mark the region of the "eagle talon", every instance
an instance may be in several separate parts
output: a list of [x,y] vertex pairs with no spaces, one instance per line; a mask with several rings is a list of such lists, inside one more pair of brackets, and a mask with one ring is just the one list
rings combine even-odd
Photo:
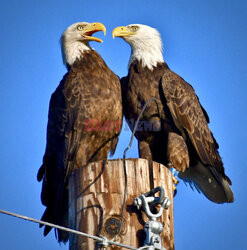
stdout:
[[177,190],[175,186],[173,184],[173,197],[175,197],[177,193]]
[[173,183],[176,185],[178,185],[179,181],[175,176],[172,176]]
[[173,197],[175,197],[177,193],[177,191],[176,186],[177,186],[179,182],[178,179],[176,179],[172,174],[173,188]]
[[[177,172],[174,168],[170,171],[172,172],[172,176],[173,188],[173,197],[175,197],[177,193],[176,185],[177,186],[179,182],[179,180],[174,176],[177,175]],[[168,166],[170,166],[173,164],[169,163]]]

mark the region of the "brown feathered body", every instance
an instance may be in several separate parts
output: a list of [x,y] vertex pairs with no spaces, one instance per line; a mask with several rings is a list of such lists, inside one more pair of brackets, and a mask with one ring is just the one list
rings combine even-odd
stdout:
[[193,183],[197,189],[203,192],[208,199],[217,203],[233,202],[233,194],[229,186],[231,183],[230,179],[226,176],[221,158],[218,151],[218,145],[208,126],[209,120],[207,113],[200,104],[192,86],[186,82],[179,76],[170,70],[166,63],[159,63],[152,70],[147,67],[143,67],[142,61],[134,60],[129,67],[128,77],[121,78],[124,114],[132,130],[134,122],[137,118],[146,102],[152,97],[155,101],[150,102],[143,114],[135,135],[138,140],[139,152],[140,157],[159,162],[165,165],[174,167],[179,172],[179,176],[189,183]]
[[[76,60],[72,66],[68,67],[68,71],[53,94],[50,101],[48,125],[47,130],[47,143],[42,165],[38,173],[38,181],[43,180],[41,199],[46,208],[42,219],[46,221],[68,227],[68,176],[74,169],[83,167],[90,162],[100,160],[106,160],[109,152],[114,153],[117,143],[122,124],[122,105],[120,80],[107,66],[103,60],[97,52],[93,50],[85,51],[82,58]],[[68,240],[68,234],[62,231],[58,231],[58,240],[65,242]],[[46,235],[52,229],[46,226],[44,233]]]

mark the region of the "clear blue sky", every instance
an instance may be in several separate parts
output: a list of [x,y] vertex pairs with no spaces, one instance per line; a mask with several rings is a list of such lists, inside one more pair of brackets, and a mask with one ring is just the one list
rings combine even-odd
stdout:
[[[83,21],[104,23],[108,31],[106,37],[99,33],[95,35],[104,39],[104,44],[91,43],[93,47],[98,51],[111,69],[121,77],[126,75],[130,50],[129,46],[120,39],[111,39],[111,31],[115,26],[140,23],[156,27],[161,33],[164,45],[164,58],[171,68],[194,86],[202,104],[208,112],[211,120],[211,128],[220,145],[220,151],[227,173],[232,179],[236,202],[229,205],[216,205],[180,182],[177,195],[174,200],[175,226],[175,242],[176,250],[243,250],[247,248],[246,225],[247,221],[246,208],[247,204],[246,195],[247,164],[245,159],[247,144],[246,119],[247,67],[247,40],[246,1],[218,0],[199,1],[195,0],[156,0],[118,1],[114,0],[100,1],[69,1],[61,0],[25,1],[9,0],[0,2],[0,21],[1,25],[0,38],[0,112],[1,116],[0,157],[1,170],[0,191],[0,209],[9,210],[36,218],[40,218],[44,210],[40,201],[41,184],[36,181],[36,173],[42,161],[45,145],[48,106],[50,97],[66,71],[62,61],[59,43],[60,36],[65,29],[74,22]],[[52,232],[46,239],[37,225],[0,214],[0,249],[17,250],[43,250],[68,249],[68,245],[58,245]],[[130,134],[126,126],[121,136],[115,158],[121,158],[123,150],[129,141]],[[128,157],[138,157],[136,142],[128,153]]]

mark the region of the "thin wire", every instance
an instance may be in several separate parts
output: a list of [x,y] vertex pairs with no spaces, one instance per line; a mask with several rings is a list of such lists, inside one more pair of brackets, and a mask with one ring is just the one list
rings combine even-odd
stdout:
[[[59,229],[65,231],[82,236],[90,238],[96,241],[101,242],[105,241],[106,239],[101,237],[95,236],[85,233],[75,230],[57,225],[43,221],[39,220],[29,217],[21,215],[14,213],[8,211],[0,210],[0,213],[8,215],[36,223],[41,224]],[[133,247],[113,241],[107,240],[107,242],[109,245],[113,245],[121,247],[128,249],[138,250],[138,248]]]
[[121,218],[120,227],[118,231],[117,235],[115,235],[114,240],[118,237],[122,229],[123,223],[124,222],[125,208],[127,196],[127,173],[126,156],[127,152],[131,147],[133,142],[134,136],[136,132],[138,124],[147,106],[151,101],[155,101],[158,107],[157,100],[157,99],[153,97],[152,97],[148,99],[144,105],[135,123],[134,129],[133,129],[130,141],[128,145],[125,149],[123,154],[124,176],[124,182],[125,180],[124,189],[124,195],[122,207],[122,214]]
[[141,117],[143,114],[147,106],[151,101],[155,101],[158,107],[157,99],[153,97],[151,97],[151,99],[150,97],[144,105],[135,123],[135,124],[132,134],[131,139],[128,146],[124,151],[123,157],[124,159],[126,158],[126,154],[128,150],[129,150],[132,145],[135,133],[136,133],[137,127]]

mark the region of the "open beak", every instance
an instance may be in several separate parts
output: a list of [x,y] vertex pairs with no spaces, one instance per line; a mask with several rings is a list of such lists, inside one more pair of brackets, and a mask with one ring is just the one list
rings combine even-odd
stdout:
[[84,29],[83,33],[81,35],[85,38],[90,41],[94,41],[102,43],[104,41],[100,39],[99,38],[91,36],[93,35],[93,34],[99,31],[103,31],[105,36],[106,32],[106,30],[105,26],[101,23],[91,23],[88,27]]
[[123,26],[118,26],[120,27],[116,27],[112,32],[112,36],[114,40],[115,37],[122,37],[120,38],[128,37],[135,34],[135,33],[128,28],[129,27]]

